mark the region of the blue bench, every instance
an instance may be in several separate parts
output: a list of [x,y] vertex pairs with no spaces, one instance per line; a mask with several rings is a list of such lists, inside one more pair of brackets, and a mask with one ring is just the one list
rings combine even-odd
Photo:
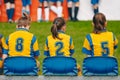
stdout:
[[4,74],[9,76],[10,75],[15,75],[26,76],[30,75],[28,76],[34,76],[38,75],[38,69],[36,64],[36,60],[34,58],[30,57],[9,57],[5,59],[4,62],[4,71],[3,69]]
[[82,72],[84,76],[117,76],[118,74],[118,63],[116,59],[117,58],[111,57],[88,57],[84,59],[83,64],[83,71]]
[[43,75],[50,76],[54,75],[55,76],[59,75],[62,76],[76,76],[78,72],[77,67],[76,60],[75,59],[71,57],[58,56],[56,57],[48,57],[43,60],[43,65],[42,72],[43,70]]

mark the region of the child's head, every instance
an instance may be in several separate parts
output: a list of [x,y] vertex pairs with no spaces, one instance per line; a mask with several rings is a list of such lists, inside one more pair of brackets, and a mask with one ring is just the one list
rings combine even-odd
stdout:
[[58,32],[59,30],[65,32],[66,28],[66,23],[64,19],[60,17],[56,18],[53,22],[53,26],[52,24],[51,30],[53,38],[57,38],[60,39],[58,36]]
[[98,33],[99,33],[104,30],[105,30],[106,24],[107,24],[105,15],[101,13],[98,13],[94,15],[93,20],[94,31],[93,32],[97,34]]
[[24,16],[19,19],[17,23],[17,28],[22,28],[29,29],[30,27],[31,20],[30,16],[25,13],[23,13]]

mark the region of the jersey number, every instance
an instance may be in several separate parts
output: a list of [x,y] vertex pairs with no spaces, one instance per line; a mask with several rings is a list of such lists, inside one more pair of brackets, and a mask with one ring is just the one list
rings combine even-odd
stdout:
[[22,38],[18,38],[16,41],[16,49],[19,53],[20,52],[23,50],[23,39]]
[[61,42],[56,42],[55,47],[58,47],[56,51],[57,56],[63,55],[63,52],[60,52],[63,47],[63,43]]
[[109,54],[108,42],[103,42],[101,43],[102,47],[102,55],[104,56],[108,56]]

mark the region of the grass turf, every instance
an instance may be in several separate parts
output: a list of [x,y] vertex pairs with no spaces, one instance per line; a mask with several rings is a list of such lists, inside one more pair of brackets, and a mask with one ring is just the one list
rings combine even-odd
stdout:
[[[72,35],[71,36],[73,39],[75,47],[75,52],[73,56],[75,59],[76,57],[77,62],[82,66],[83,59],[84,59],[86,55],[84,55],[81,51],[84,39],[86,35],[87,34],[91,32],[92,32],[93,28],[91,24],[91,21],[82,21],[78,22],[67,22],[67,25],[66,34]],[[46,37],[51,34],[50,30],[52,23],[50,22],[43,22],[39,23],[33,22],[31,25],[30,33],[31,31],[35,36],[36,34],[39,43],[40,53],[41,54],[39,58],[39,60],[41,64],[41,65],[40,69],[42,70],[42,62],[45,56],[43,55],[44,49],[43,45],[44,47]],[[0,23],[0,33],[4,35],[5,38],[11,33],[16,30],[16,24],[4,23]],[[110,31],[112,31],[117,37],[119,41],[120,39],[120,21],[108,21],[107,29]],[[118,60],[119,65],[120,63],[120,44],[119,42],[117,50],[116,49],[114,55]],[[42,71],[39,73],[41,74]],[[119,67],[120,69],[120,64]],[[120,73],[120,70],[119,71]]]

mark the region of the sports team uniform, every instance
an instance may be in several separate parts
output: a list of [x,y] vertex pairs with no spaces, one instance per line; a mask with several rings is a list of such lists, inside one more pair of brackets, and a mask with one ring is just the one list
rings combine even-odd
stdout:
[[39,2],[43,3],[45,1],[49,2],[47,1],[49,0],[39,0]]
[[73,2],[79,2],[79,0],[67,0],[68,2],[72,1]]
[[114,52],[114,49],[118,48],[117,47],[118,41],[114,34],[111,32],[105,31],[107,32],[103,32],[99,34],[92,33],[87,35],[84,42],[83,49],[82,47],[82,52],[88,55],[95,56],[113,56]]
[[9,55],[10,57],[13,56],[23,56],[32,57],[39,56],[39,52],[38,43],[36,37],[31,33],[24,29],[20,28],[18,30],[9,35],[9,36],[6,40],[7,48],[6,46],[6,51],[3,53]]
[[31,0],[22,0],[23,7],[24,6],[26,6],[31,4]]
[[59,2],[57,1],[62,2],[63,2],[63,0],[48,0],[51,2]]
[[12,4],[13,3],[14,5],[14,0],[4,0],[4,3],[6,3],[10,2]]
[[63,40],[56,39],[58,38],[55,39],[51,36],[53,35],[48,36],[46,40],[44,52],[44,55],[49,56],[72,56],[72,55],[74,52],[74,47],[72,39],[70,36],[65,34],[65,33],[61,31],[57,32],[59,33],[59,37]]
[[94,5],[99,3],[99,0],[91,0],[91,4],[93,4]]

